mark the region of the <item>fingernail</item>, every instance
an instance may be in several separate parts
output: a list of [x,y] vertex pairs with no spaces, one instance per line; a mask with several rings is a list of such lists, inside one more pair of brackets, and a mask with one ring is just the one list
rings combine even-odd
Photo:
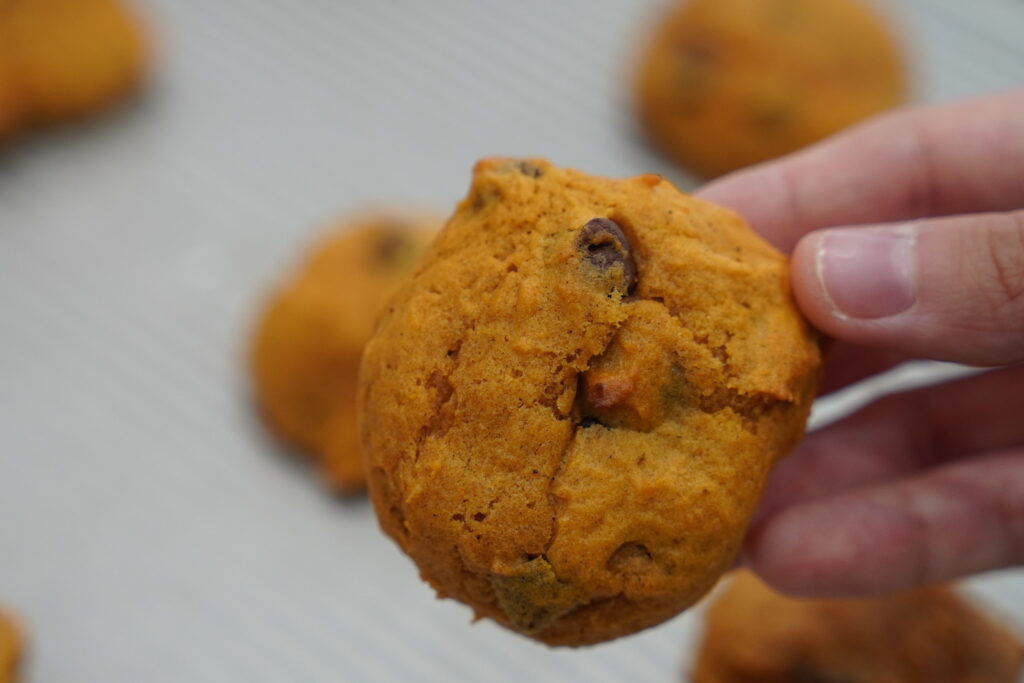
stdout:
[[877,319],[896,315],[908,309],[915,303],[914,268],[913,255],[915,232],[912,225],[894,227],[837,229],[826,231],[819,240],[817,256],[817,274],[821,288],[833,306],[833,314],[840,318]]

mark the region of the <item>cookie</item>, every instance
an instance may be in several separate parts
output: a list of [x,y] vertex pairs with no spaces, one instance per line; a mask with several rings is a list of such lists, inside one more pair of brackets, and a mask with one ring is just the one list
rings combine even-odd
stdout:
[[13,619],[0,611],[0,683],[16,683],[19,664],[21,658],[22,644],[22,638],[20,632]]
[[10,62],[24,103],[26,116],[34,123],[52,123],[88,115],[108,106],[136,88],[142,80],[147,60],[145,41],[139,20],[118,0],[7,0],[0,8],[0,50]]
[[328,485],[344,494],[362,491],[365,486],[355,410],[357,372],[362,349],[370,335],[381,301],[409,272],[442,221],[427,216],[392,212],[343,219],[311,252],[299,269],[271,300],[256,328],[250,363],[256,399],[268,424],[282,439],[309,453],[318,463]]
[[22,121],[24,108],[16,75],[10,59],[3,53],[2,47],[0,47],[0,142],[7,140],[19,129]]
[[799,439],[816,385],[820,361],[819,345],[790,299],[787,260],[753,233],[736,214],[683,194],[656,175],[615,181],[553,166],[544,160],[486,159],[477,164],[468,196],[389,304],[364,354],[360,380],[361,430],[371,495],[382,527],[418,564],[422,576],[442,595],[467,603],[480,615],[552,645],[581,645],[615,638],[664,621],[699,599],[732,563],[771,466]]
[[635,88],[636,111],[647,134],[662,150],[700,176],[711,177],[795,151],[871,115],[903,103],[907,96],[906,68],[900,52],[884,23],[858,0],[686,0],[673,5],[652,36],[639,65]]
[[802,682],[883,683],[1016,683],[1024,662],[1022,643],[946,587],[928,587],[881,597],[856,600],[794,599],[777,594],[748,572],[738,572],[736,578],[713,604],[707,614],[706,631],[692,679],[695,683]]

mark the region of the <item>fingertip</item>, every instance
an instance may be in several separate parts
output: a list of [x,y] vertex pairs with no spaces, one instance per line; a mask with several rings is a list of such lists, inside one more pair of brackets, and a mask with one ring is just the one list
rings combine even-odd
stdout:
[[786,549],[784,545],[779,545],[780,540],[784,544],[786,538],[779,539],[773,538],[774,534],[770,518],[766,518],[752,527],[746,538],[742,556],[744,565],[760,577],[764,583],[781,593],[789,595],[803,595],[803,586],[799,576],[795,575],[792,563],[785,561],[789,555],[777,551]]
[[812,324],[833,338],[921,357],[980,365],[1008,364],[1024,359],[1024,329],[1019,322],[1024,314],[1024,280],[1020,275],[1024,257],[1024,212],[976,215],[888,224],[829,228],[803,236],[793,252],[791,280],[795,301]]
[[[836,597],[869,594],[881,584],[874,575],[876,567],[866,569],[861,554],[863,547],[841,510],[827,504],[808,503],[787,508],[761,521],[749,534],[745,546],[745,555],[748,565],[769,585],[784,594],[807,597]],[[834,524],[822,520],[838,519]]]
[[836,321],[843,318],[842,313],[838,314],[823,283],[822,262],[823,238],[826,231],[814,231],[803,237],[797,244],[791,257],[791,283],[795,300],[801,311],[814,326],[833,336],[837,336]]
[[836,338],[863,342],[872,331],[883,330],[881,341],[894,336],[899,340],[903,330],[904,313],[910,312],[916,302],[915,269],[915,252],[916,232],[913,225],[898,225],[834,228],[812,232],[798,243],[792,258],[792,282],[795,298],[802,311],[815,326]]

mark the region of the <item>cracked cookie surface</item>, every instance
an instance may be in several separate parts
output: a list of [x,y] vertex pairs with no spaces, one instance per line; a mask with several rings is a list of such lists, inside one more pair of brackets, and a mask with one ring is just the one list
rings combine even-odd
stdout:
[[1015,683],[1022,669],[1024,645],[946,586],[927,587],[880,597],[851,600],[795,599],[777,594],[749,572],[741,571],[709,609],[704,637],[692,678],[695,683],[787,683],[792,681],[830,683],[900,683],[922,681],[933,683]]
[[732,563],[771,466],[799,439],[817,382],[820,360],[819,345],[790,300],[787,261],[728,210],[686,196],[656,175],[615,181],[555,167],[543,160],[486,159],[477,164],[469,193],[404,286],[392,297],[364,354],[360,380],[360,420],[370,491],[382,526],[414,560],[440,595],[460,599],[481,615],[550,644],[582,645],[625,635],[668,619],[700,598]]
[[249,363],[257,402],[270,428],[284,440],[309,453],[317,461],[327,485],[343,494],[363,491],[365,484],[356,418],[356,383],[360,356],[371,331],[382,301],[409,273],[442,221],[424,214],[394,211],[354,217],[340,221],[337,227],[312,249],[301,269],[272,297],[257,326]]
[[886,27],[861,0],[678,0],[660,22],[639,64],[635,87],[636,110],[649,136],[667,153],[696,173],[708,178],[785,154],[810,144],[871,115],[902,103],[907,98],[906,69],[899,51]]

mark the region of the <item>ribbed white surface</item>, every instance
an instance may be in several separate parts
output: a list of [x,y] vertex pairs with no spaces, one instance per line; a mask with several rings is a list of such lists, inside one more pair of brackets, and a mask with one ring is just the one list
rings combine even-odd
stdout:
[[[447,208],[464,193],[473,160],[488,154],[537,154],[596,173],[622,176],[657,170],[689,187],[687,179],[636,142],[624,87],[634,51],[655,6],[630,0],[402,1],[153,0],[146,6],[163,54],[147,98],[94,124],[30,138],[0,156],[0,598],[28,621],[32,644],[29,681],[287,681],[500,680],[677,681],[698,625],[692,613],[645,634],[584,651],[551,651],[485,623],[468,626],[469,611],[453,602],[436,602],[407,560],[379,534],[366,501],[342,503],[323,495],[306,469],[279,455],[250,415],[242,363],[247,327],[267,287],[306,244],[313,226],[339,211],[373,201],[407,201]],[[923,100],[943,99],[1018,84],[1024,79],[1024,5],[1018,0],[906,0],[903,17],[919,53]],[[981,590],[1024,619],[1024,577],[1008,573],[978,582]]]

